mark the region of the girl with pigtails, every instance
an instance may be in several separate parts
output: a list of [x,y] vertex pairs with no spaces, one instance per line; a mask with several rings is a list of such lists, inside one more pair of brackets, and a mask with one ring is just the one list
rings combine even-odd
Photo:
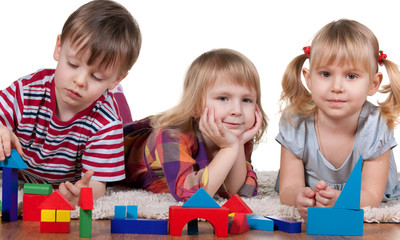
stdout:
[[[333,207],[357,161],[362,156],[363,165],[362,170],[360,207],[378,207],[382,201],[400,199],[400,186],[397,174],[397,170],[392,149],[397,145],[393,130],[398,121],[400,110],[400,73],[396,64],[388,60],[386,54],[379,50],[378,40],[370,29],[356,21],[343,19],[327,24],[317,33],[310,46],[304,48],[304,54],[297,57],[289,64],[283,77],[281,101],[283,110],[276,139],[281,145],[281,164],[276,189],[279,190],[280,199],[283,204],[295,206],[303,219],[306,219],[308,207]],[[367,97],[379,92],[387,94],[386,100],[375,105],[367,101]],[[381,87],[383,75],[378,70],[378,65],[386,67],[390,84]],[[307,59],[309,60],[309,69],[302,67]],[[301,75],[303,75],[307,88],[302,84]]]

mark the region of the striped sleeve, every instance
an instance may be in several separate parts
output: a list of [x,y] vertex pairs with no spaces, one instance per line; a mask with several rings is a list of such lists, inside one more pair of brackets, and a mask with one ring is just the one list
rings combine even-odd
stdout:
[[14,83],[5,89],[0,92],[0,120],[1,124],[5,126],[14,131],[16,127],[16,122],[20,120],[22,114],[23,104],[23,97],[21,89],[22,85],[22,81],[15,81]]
[[[92,180],[107,182],[119,181],[125,178],[124,148],[122,122],[119,118],[118,120],[111,121],[106,125],[101,127],[87,142],[85,151],[82,157],[82,175],[88,170],[92,169],[94,173]],[[111,115],[107,113],[102,117],[107,118],[111,116]],[[100,117],[97,121],[102,121]]]

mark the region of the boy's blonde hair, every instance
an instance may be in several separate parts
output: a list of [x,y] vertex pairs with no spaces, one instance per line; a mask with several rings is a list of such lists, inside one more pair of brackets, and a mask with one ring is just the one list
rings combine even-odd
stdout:
[[205,106],[206,93],[208,88],[213,85],[219,76],[227,76],[222,79],[228,79],[234,84],[238,84],[255,90],[257,95],[256,101],[262,114],[262,125],[258,133],[255,138],[255,142],[258,143],[266,129],[267,125],[267,118],[262,108],[261,101],[260,81],[258,73],[254,65],[249,59],[239,52],[229,49],[216,49],[204,53],[196,59],[192,63],[187,72],[184,83],[182,96],[178,105],[152,118],[152,127],[156,129],[161,129],[169,127],[177,127],[179,131],[190,132],[194,132],[193,120],[198,120],[204,110]]
[[101,69],[113,66],[117,63],[119,64],[119,70],[121,75],[126,74],[137,60],[141,46],[141,33],[138,24],[129,12],[121,5],[115,2],[107,0],[96,0],[83,5],[70,15],[63,27],[61,35],[61,44],[68,40],[72,46],[78,48],[78,57],[88,53],[87,65],[91,65],[99,61]]
[[[353,20],[342,19],[330,23],[323,27],[316,35],[312,42],[310,57],[310,70],[317,68],[322,65],[328,65],[338,60],[340,64],[351,64],[354,66],[370,72],[371,79],[378,71],[378,67],[379,45],[376,37],[371,30],[362,24]],[[285,71],[282,82],[283,91],[281,95],[281,105],[286,104],[284,111],[283,109],[284,116],[290,120],[296,115],[303,115],[307,116],[311,115],[316,111],[316,107],[312,100],[311,93],[306,89],[301,80],[301,76],[303,65],[307,58],[307,54],[302,54],[293,59]],[[392,129],[398,122],[398,117],[400,113],[400,107],[399,103],[400,93],[400,73],[397,65],[387,59],[383,59],[382,62],[385,66],[390,80],[390,84],[383,86],[379,92],[390,93],[385,101],[378,103],[382,114],[386,121],[388,126]]]

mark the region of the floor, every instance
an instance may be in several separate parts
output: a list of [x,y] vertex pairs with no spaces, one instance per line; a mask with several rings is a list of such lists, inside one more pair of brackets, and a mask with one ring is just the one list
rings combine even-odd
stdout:
[[[272,231],[274,232],[253,230],[240,234],[228,234],[228,239],[303,239],[365,239],[369,240],[384,239],[400,239],[400,224],[390,223],[372,223],[374,224],[364,223],[364,236],[328,236],[306,235],[304,223],[302,233],[291,234],[279,231]],[[68,239],[79,239],[79,220],[71,220],[71,229],[70,233],[40,233],[39,227],[41,222],[25,221],[19,220],[15,222],[2,222],[0,226],[0,239],[55,239],[59,240]],[[185,226],[181,237],[173,237],[169,235],[147,235],[125,234],[110,234],[110,220],[97,220],[92,222],[92,239],[98,239],[100,240],[111,239],[115,240],[122,239],[198,239],[207,240],[216,238],[213,233],[212,225],[207,222],[199,222],[199,235],[187,235]]]

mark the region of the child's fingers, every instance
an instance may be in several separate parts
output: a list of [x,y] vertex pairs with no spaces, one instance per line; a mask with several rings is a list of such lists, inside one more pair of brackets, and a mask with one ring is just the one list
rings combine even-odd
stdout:
[[13,148],[15,148],[20,156],[23,156],[24,154],[21,143],[20,142],[17,136],[14,135],[12,138],[12,142]]
[[79,196],[80,192],[80,188],[79,188],[70,182],[68,181],[66,182],[65,183],[66,189],[74,196]]
[[316,184],[315,189],[315,191],[318,192],[322,190],[326,190],[328,186],[326,182],[322,180],[321,180]]
[[303,192],[304,196],[308,198],[313,198],[315,197],[315,193],[311,188],[307,187],[306,187]]
[[59,190],[67,199],[71,199],[73,196],[72,194],[68,189],[65,183],[61,183],[59,186]]
[[81,186],[85,186],[85,187],[89,186],[90,181],[92,176],[94,175],[94,171],[92,170],[88,170],[83,176],[79,182],[80,187]]

